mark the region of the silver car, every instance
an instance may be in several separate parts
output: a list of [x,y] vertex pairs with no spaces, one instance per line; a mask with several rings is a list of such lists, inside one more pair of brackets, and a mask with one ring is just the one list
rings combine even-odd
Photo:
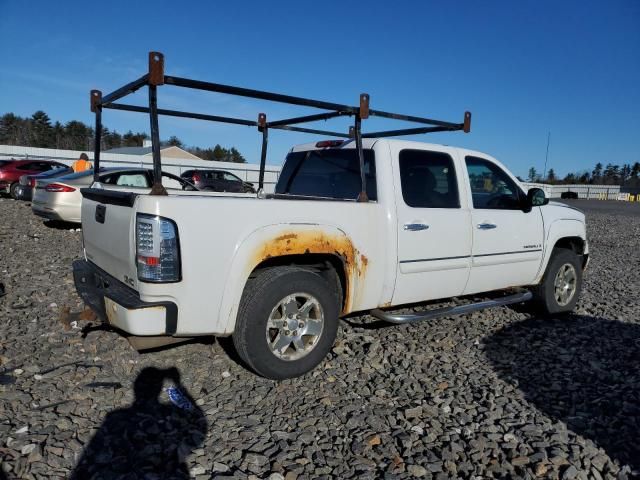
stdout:
[[[82,195],[80,190],[92,186],[94,173],[92,169],[60,177],[46,180],[37,180],[33,194],[32,205],[33,213],[44,218],[74,223],[81,223],[81,215]],[[147,169],[117,168],[105,168],[100,170],[100,183],[132,188],[150,189],[153,183],[153,172]],[[177,176],[166,172],[161,172],[164,178],[163,183],[169,189],[174,188],[184,190],[198,190],[192,184]]]

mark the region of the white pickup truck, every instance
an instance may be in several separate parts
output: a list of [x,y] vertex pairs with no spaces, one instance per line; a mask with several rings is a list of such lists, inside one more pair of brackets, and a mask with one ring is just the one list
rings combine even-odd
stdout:
[[[336,338],[339,316],[366,311],[383,320],[401,323],[534,299],[543,311],[553,314],[571,311],[577,302],[588,254],[584,214],[572,207],[548,201],[540,188],[525,192],[511,173],[492,156],[460,148],[399,140],[364,138],[362,147],[368,201],[355,201],[360,191],[359,158],[355,140],[326,141],[296,146],[288,153],[273,195],[233,194],[185,191],[168,195],[135,194],[105,185],[83,191],[82,218],[85,260],[74,263],[75,285],[86,302],[114,327],[133,336],[179,338],[207,335],[231,336],[241,358],[260,375],[276,379],[297,376],[312,369],[323,360]],[[420,313],[400,314],[392,311],[405,304],[483,294],[483,301]]]

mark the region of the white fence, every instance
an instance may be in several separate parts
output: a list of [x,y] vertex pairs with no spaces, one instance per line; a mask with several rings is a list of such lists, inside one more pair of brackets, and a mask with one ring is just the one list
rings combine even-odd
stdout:
[[586,185],[582,184],[564,185],[552,185],[537,183],[532,183],[522,182],[521,185],[527,190],[534,187],[543,189],[547,198],[560,198],[563,192],[574,192],[578,194],[578,198],[591,199],[614,200],[618,199],[618,195],[621,187],[614,185]]
[[[189,169],[202,169],[209,168],[222,169],[233,173],[242,179],[257,185],[259,173],[259,165],[201,160],[186,159],[163,157],[162,162],[163,170],[178,175]],[[52,149],[4,145],[0,145],[0,160],[9,158],[24,159],[28,158],[54,160],[69,165],[74,161],[78,159],[82,151]],[[102,152],[100,158],[100,165],[106,167],[145,167],[152,168],[153,161],[151,156],[107,153]],[[282,167],[273,165],[267,165],[265,171],[265,191],[272,193]],[[93,152],[85,151],[89,158],[93,162]]]

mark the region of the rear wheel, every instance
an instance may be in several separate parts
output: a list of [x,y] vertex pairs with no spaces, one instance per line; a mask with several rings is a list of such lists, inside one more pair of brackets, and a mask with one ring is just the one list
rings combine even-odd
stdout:
[[582,281],[582,264],[580,256],[571,250],[558,248],[553,250],[553,252],[541,284],[537,287],[534,293],[538,305],[544,313],[552,314],[569,312],[574,309],[581,291]]
[[18,182],[14,182],[10,187],[10,193],[11,197],[15,200],[17,200],[17,196],[16,191],[19,185],[19,183]]
[[282,379],[295,377],[310,371],[322,361],[332,346],[337,333],[339,308],[337,295],[324,278],[312,271],[294,267],[277,267],[263,272],[248,282],[242,297],[233,339],[238,354],[258,374],[271,379]]

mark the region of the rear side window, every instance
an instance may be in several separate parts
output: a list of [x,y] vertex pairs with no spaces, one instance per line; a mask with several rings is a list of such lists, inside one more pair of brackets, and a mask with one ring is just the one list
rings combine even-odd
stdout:
[[[293,152],[288,155],[275,189],[275,194],[285,194],[351,200],[356,200],[361,190],[361,183],[358,154],[356,149],[328,149],[302,152]],[[368,199],[377,201],[377,193],[375,167],[375,156],[373,151],[366,148],[363,152]]]
[[16,166],[17,171],[18,170],[29,171],[38,171],[36,162],[30,162],[32,163],[27,163]]
[[422,150],[402,150],[399,155],[400,174],[403,199],[408,206],[416,208],[459,208],[460,206],[457,182],[454,165],[452,158],[446,153]]
[[223,179],[227,181],[241,182],[240,178],[228,172],[222,172]]

